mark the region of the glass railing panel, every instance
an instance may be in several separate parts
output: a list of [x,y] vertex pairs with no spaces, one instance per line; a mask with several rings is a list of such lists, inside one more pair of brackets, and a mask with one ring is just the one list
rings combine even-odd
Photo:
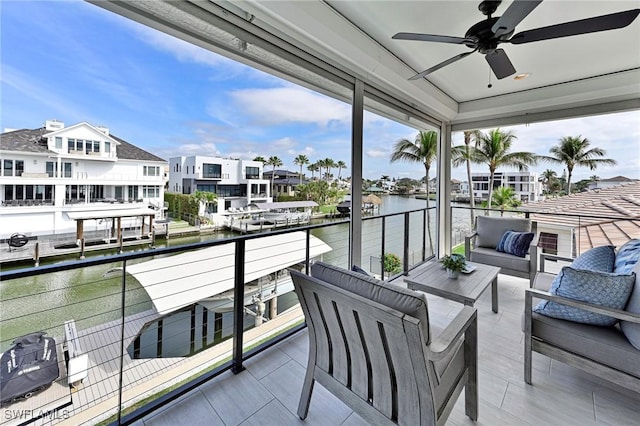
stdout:
[[[122,308],[122,280],[104,272],[120,267],[120,262],[40,274],[26,278],[3,280],[0,284],[2,291],[2,320],[0,324],[1,348],[5,356],[11,358],[14,368],[20,365],[19,351],[26,355],[23,362],[33,362],[34,348],[38,360],[22,374],[19,368],[13,372],[31,379],[33,387],[38,387],[38,391],[30,395],[18,379],[14,390],[11,372],[3,373],[3,400],[11,394],[23,392],[22,397],[12,401],[6,401],[7,409],[30,414],[39,413],[49,417],[67,418],[81,415],[84,421],[112,412],[117,412],[119,391],[120,339]],[[150,308],[149,301],[138,288],[125,295],[125,299],[135,298],[140,300],[129,313],[139,314]],[[42,382],[48,378],[37,371],[47,371],[46,363],[57,357],[57,377],[49,384]],[[36,337],[43,331],[58,350],[49,352],[40,346],[42,340]]]

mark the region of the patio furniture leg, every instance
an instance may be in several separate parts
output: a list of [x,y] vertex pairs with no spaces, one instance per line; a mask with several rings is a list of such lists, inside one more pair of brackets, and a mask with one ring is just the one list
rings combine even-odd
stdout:
[[498,278],[496,277],[492,282],[491,287],[492,285],[492,310],[494,313],[498,313]]
[[525,317],[524,330],[525,334],[524,347],[524,379],[527,384],[532,385],[532,296],[529,292],[525,292]]
[[478,355],[477,350],[477,345],[478,325],[477,320],[466,330],[465,335],[464,343],[465,347],[465,362],[467,369],[468,378],[465,387],[465,413],[472,421],[477,421],[478,417],[478,409],[479,402],[478,398],[477,359]]
[[313,374],[314,366],[310,365],[307,369],[304,381],[300,399],[297,413],[300,419],[304,420],[307,416],[311,398],[315,381]]

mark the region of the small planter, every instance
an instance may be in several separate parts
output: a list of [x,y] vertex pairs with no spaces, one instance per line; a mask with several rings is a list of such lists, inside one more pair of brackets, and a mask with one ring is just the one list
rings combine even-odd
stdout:
[[447,269],[447,275],[449,279],[456,279],[459,277],[460,271],[453,270],[449,269]]

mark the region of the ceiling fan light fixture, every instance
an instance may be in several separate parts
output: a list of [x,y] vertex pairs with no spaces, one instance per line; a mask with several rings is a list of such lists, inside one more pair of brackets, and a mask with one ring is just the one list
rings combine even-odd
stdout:
[[531,73],[519,73],[513,77],[515,81],[516,80],[522,80],[527,78],[531,76]]

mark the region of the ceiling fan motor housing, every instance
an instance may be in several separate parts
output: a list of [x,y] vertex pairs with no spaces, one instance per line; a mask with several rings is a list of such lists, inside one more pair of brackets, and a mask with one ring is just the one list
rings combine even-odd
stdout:
[[468,47],[475,49],[477,47],[479,52],[484,54],[492,52],[496,49],[498,44],[510,38],[514,31],[513,30],[496,37],[492,30],[493,25],[498,21],[499,17],[493,17],[479,22],[472,26],[465,34],[465,38],[471,40],[471,41],[463,43]]

